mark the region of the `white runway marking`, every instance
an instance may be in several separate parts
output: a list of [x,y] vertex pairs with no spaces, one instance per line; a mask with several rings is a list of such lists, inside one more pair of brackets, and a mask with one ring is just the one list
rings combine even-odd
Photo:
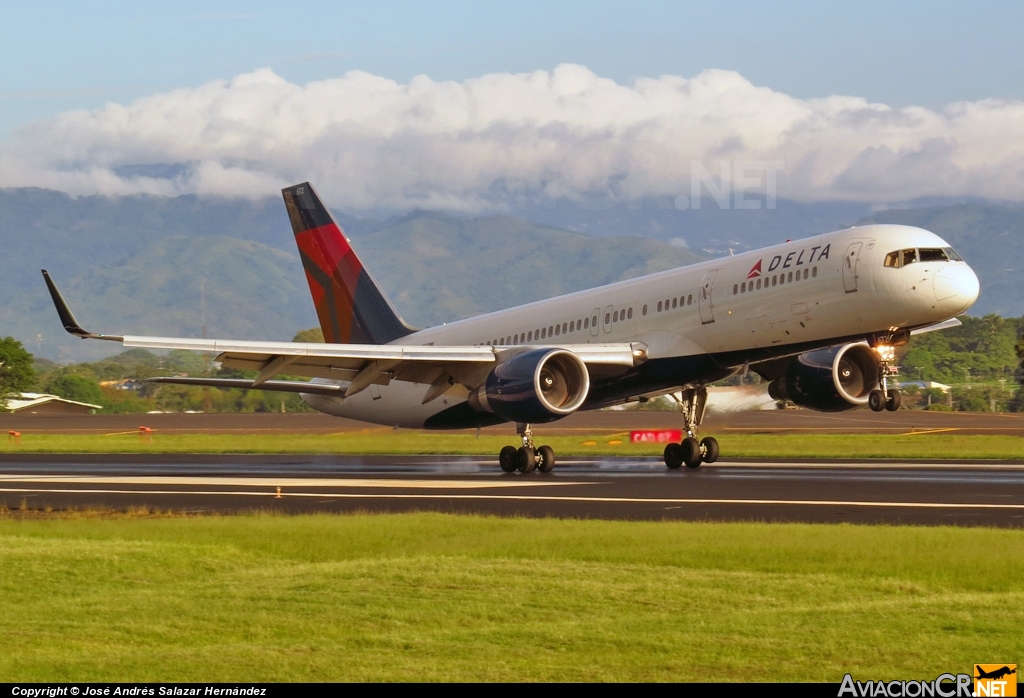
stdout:
[[210,477],[166,476],[4,475],[0,475],[0,482],[11,482],[124,485],[215,486],[292,487],[375,488],[425,489],[462,489],[507,488],[583,484],[587,483],[547,480],[448,480],[336,478]]
[[[376,494],[358,493],[282,492],[282,498],[297,497],[306,497],[342,499],[442,499],[611,503],[664,504],[718,504],[743,505],[834,506],[883,508],[1024,510],[1024,504],[953,503],[819,500],[727,499],[695,498],[649,498],[582,496],[516,495],[461,494],[413,494],[391,493]],[[68,489],[0,488],[0,492],[20,493],[102,494],[195,495],[265,497],[276,497],[277,493],[273,491],[189,491],[155,490]]]

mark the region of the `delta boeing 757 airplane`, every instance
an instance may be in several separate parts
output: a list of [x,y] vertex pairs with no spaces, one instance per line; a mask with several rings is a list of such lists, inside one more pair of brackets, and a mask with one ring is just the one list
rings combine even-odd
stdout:
[[[637,278],[425,329],[407,326],[361,262],[346,237],[309,182],[282,190],[326,344],[106,335],[83,330],[45,270],[43,274],[65,330],[82,338],[116,341],[127,347],[215,352],[222,366],[257,371],[255,379],[169,377],[152,379],[164,383],[295,392],[311,407],[332,415],[405,428],[460,429],[515,422],[523,446],[505,446],[498,456],[503,471],[551,471],[556,459],[550,446],[535,447],[531,425],[556,421],[578,410],[589,410],[678,393],[685,439],[665,447],[664,460],[669,469],[716,461],[720,448],[714,437],[697,438],[704,415],[708,384],[750,369],[769,381],[770,395],[809,409],[836,412],[868,405],[873,411],[897,410],[901,395],[886,382],[893,373],[894,347],[907,342],[910,334],[960,325],[956,318],[974,303],[980,291],[977,276],[947,243],[926,229],[871,224]],[[310,377],[309,382],[274,379],[281,373]]]

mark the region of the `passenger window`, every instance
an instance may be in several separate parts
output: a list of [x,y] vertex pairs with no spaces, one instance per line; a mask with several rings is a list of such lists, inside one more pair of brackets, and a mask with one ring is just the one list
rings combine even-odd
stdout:
[[562,326],[562,332],[563,334],[567,332],[567,323],[563,323]]
[[816,278],[817,274],[817,268],[816,266],[812,268],[812,275],[811,273],[812,278]]
[[519,342],[519,335],[517,334],[515,334],[513,338],[513,344],[518,344]]
[[657,307],[657,312],[662,312],[662,308],[663,304],[662,301],[659,301]]
[[917,251],[914,249],[907,249],[902,251],[902,263],[904,266],[913,263],[917,262]]
[[673,298],[672,301],[672,307],[674,310],[677,306],[677,299]]
[[627,310],[627,319],[632,319],[633,311],[631,307]]
[[613,312],[613,316],[612,318],[613,322],[618,322],[619,317],[619,313],[617,310]]
[[740,290],[741,294],[745,293],[746,291],[746,283],[745,281],[740,284]]
[[541,333],[541,338],[543,339],[547,337],[547,330],[544,328],[542,328]]
[[553,326],[549,326],[548,331],[548,335],[549,337],[552,336]]
[[642,308],[642,315],[646,316],[647,312],[647,304],[644,304]]
[[737,295],[739,291],[739,289],[738,284],[734,284],[733,291],[733,295]]
[[569,331],[572,332],[574,331],[575,325],[575,321],[571,321],[569,324]]
[[554,334],[557,335],[555,336],[560,335],[560,325],[556,325],[554,328]]
[[691,305],[692,303],[692,294],[687,296],[687,305]]
[[587,317],[584,321],[584,329],[589,329],[589,325],[590,321]]
[[793,280],[793,272],[790,272],[789,271],[787,280],[791,283]]
[[809,269],[806,269],[806,267],[803,271],[803,279],[806,280],[808,279],[809,273]]
[[605,320],[605,325],[610,324],[611,320],[611,315],[610,313],[606,313]]
[[919,251],[919,261],[924,262],[948,261],[945,254],[942,249],[932,248],[921,248]]
[[773,287],[777,285],[777,276],[773,275],[772,280],[772,285]]
[[759,290],[761,289],[761,285],[762,285],[760,277],[756,282],[756,289]]

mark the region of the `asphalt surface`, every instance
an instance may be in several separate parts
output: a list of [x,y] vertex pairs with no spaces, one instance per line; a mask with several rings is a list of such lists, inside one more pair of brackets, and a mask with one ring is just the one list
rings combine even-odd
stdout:
[[[912,410],[877,413],[863,409],[837,414],[820,413],[803,410],[758,410],[708,415],[701,429],[704,434],[751,433],[879,433],[896,434],[920,431],[941,431],[960,434],[1000,434],[1024,436],[1024,414],[982,413],[954,413]],[[24,433],[61,433],[65,434],[108,433],[134,430],[142,426],[169,433],[331,433],[372,430],[390,431],[390,427],[383,427],[317,413],[261,414],[152,414],[44,415],[0,414],[0,431],[15,430]],[[679,428],[682,420],[676,412],[639,410],[579,412],[557,422],[536,426],[536,433],[549,435],[614,433],[636,429],[656,429]],[[514,424],[485,428],[484,433],[514,434]]]
[[692,470],[669,471],[657,458],[564,458],[552,474],[502,474],[492,458],[416,456],[221,456],[189,455],[67,456],[10,454],[0,461],[0,506],[33,510],[147,507],[151,509],[205,512],[276,510],[287,512],[389,512],[425,510],[514,516],[654,520],[742,520],[1024,527],[1024,465],[1012,462],[904,463],[726,461]]

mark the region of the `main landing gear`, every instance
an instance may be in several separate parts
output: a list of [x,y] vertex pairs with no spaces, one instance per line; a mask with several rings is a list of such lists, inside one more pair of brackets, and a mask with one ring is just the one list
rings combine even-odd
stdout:
[[874,348],[880,357],[879,388],[871,391],[868,396],[868,404],[871,410],[877,412],[898,410],[901,404],[901,396],[897,389],[888,387],[887,380],[889,376],[897,375],[897,369],[893,364],[895,353],[894,347],[887,344],[880,344]]
[[526,473],[536,470],[543,472],[550,472],[555,466],[555,454],[551,447],[543,445],[538,448],[534,445],[532,429],[530,424],[517,423],[517,431],[521,438],[523,445],[518,449],[513,446],[504,446],[499,453],[499,463],[502,470],[507,473],[518,471]]
[[719,458],[719,444],[714,437],[706,437],[698,441],[696,429],[702,423],[707,401],[707,391],[706,387],[682,389],[682,398],[679,402],[685,423],[685,436],[680,443],[671,443],[666,446],[664,453],[665,464],[671,469],[678,469],[684,464],[689,468],[698,468],[702,462],[713,463]]

